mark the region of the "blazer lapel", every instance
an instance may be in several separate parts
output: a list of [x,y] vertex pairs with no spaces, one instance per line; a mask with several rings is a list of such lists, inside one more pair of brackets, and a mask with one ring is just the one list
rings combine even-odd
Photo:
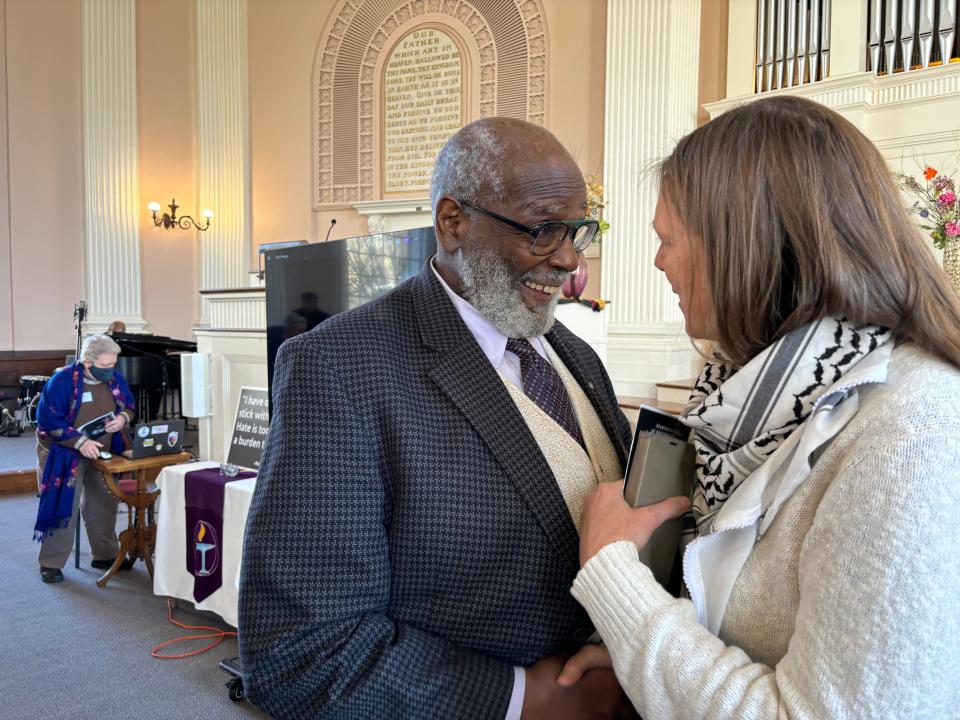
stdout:
[[468,420],[514,485],[545,534],[564,556],[575,562],[578,556],[579,538],[560,491],[547,462],[499,376],[466,327],[428,265],[414,281],[413,290],[414,306],[422,341],[440,354],[437,363],[429,373],[432,380]]
[[611,440],[618,455],[622,469],[626,464],[628,449],[624,447],[622,436],[617,424],[613,418],[608,398],[603,389],[594,382],[595,378],[586,372],[578,355],[566,340],[565,335],[570,333],[561,323],[557,322],[554,327],[545,337],[581,387],[596,411],[604,428]]

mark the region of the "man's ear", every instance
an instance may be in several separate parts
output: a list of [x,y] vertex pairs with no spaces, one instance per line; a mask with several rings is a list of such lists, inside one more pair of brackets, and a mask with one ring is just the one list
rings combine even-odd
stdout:
[[444,197],[438,203],[435,215],[435,232],[438,245],[449,255],[455,254],[460,248],[467,231],[468,221],[460,205],[453,198]]

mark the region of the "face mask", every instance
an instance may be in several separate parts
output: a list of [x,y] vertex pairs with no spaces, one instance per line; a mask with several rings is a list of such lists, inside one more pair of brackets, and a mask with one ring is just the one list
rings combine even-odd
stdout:
[[90,366],[90,374],[97,380],[101,382],[107,383],[113,380],[114,372],[114,368],[101,368],[94,366]]

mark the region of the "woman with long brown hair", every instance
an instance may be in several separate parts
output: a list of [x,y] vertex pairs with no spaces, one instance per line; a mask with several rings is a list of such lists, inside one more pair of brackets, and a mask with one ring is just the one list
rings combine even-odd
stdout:
[[683,575],[689,599],[675,599],[662,588],[636,556],[654,528],[688,509],[688,498],[674,498],[646,508],[631,509],[616,484],[599,485],[584,508],[580,572],[571,591],[588,611],[606,644],[582,649],[560,676],[561,685],[572,683],[588,668],[611,663],[636,708],[646,718],[789,718],[955,717],[960,710],[960,531],[960,300],[903,209],[890,172],[876,149],[853,125],[831,110],[806,100],[776,96],[733,109],[685,137],[659,169],[661,192],[654,223],[661,242],[655,262],[679,297],[688,335],[715,341],[718,349],[704,366],[683,416],[697,453],[692,509],[696,535],[683,552]]

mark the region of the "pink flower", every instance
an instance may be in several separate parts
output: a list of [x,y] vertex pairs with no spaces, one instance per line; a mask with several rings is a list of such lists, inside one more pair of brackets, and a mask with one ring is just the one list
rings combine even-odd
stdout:
[[944,228],[945,232],[948,237],[955,237],[960,236],[960,224],[953,222],[947,222]]
[[951,191],[947,191],[940,194],[937,199],[939,204],[945,206],[949,206],[955,203],[957,197],[955,192]]

